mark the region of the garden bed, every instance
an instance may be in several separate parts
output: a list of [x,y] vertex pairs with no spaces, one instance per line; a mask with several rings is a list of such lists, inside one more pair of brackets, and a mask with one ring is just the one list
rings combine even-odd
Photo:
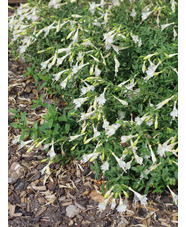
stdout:
[[[30,225],[55,226],[94,226],[177,226],[177,208],[172,203],[172,199],[177,204],[176,188],[177,184],[177,89],[177,28],[175,2],[171,0],[171,8],[162,2],[158,5],[151,1],[149,6],[145,1],[135,4],[131,1],[124,3],[119,1],[107,4],[103,1],[98,4],[86,2],[81,6],[71,0],[64,4],[60,1],[42,2],[38,5],[33,2],[20,6],[18,14],[11,18],[9,24],[12,41],[10,45],[12,54],[19,58],[19,62],[14,62],[12,66],[10,57],[9,86],[9,140],[9,221],[20,221],[34,219]],[[25,60],[29,66],[25,70]],[[168,14],[170,22],[165,19]],[[120,3],[124,7],[117,7]],[[66,216],[61,218],[60,213]],[[99,27],[103,28],[100,33]]]

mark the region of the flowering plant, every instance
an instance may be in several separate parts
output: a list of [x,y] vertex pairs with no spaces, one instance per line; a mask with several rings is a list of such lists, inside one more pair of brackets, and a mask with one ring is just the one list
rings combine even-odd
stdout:
[[[106,195],[104,202],[98,206],[103,210],[109,202],[114,210],[116,206],[119,213],[127,209],[127,200],[130,192],[134,193],[134,201],[146,204],[149,188],[159,194],[166,188],[177,184],[177,111],[177,1],[144,0],[138,1],[131,0],[127,1],[117,0],[108,1],[104,0],[92,2],[71,0],[67,1],[53,0],[49,2],[41,1],[37,4],[33,1],[20,6],[15,14],[9,19],[9,28],[12,35],[12,41],[10,45],[14,54],[29,63],[34,62],[34,67],[40,72],[33,74],[36,81],[42,80],[49,93],[54,94],[58,98],[68,103],[64,110],[47,105],[50,113],[46,116],[45,127],[36,125],[33,129],[26,130],[24,135],[33,138],[32,148],[42,144],[48,151],[50,163],[55,159],[55,153],[62,148],[61,160],[65,159],[64,153],[79,159],[83,162],[93,162],[92,169],[96,171],[96,179],[101,172],[107,179],[106,183],[102,186],[102,193]],[[18,55],[14,47],[19,49]],[[116,198],[119,198],[118,206],[116,202]],[[45,170],[49,171],[49,164]],[[125,202],[121,197],[125,196]],[[144,195],[138,193],[142,191]]]

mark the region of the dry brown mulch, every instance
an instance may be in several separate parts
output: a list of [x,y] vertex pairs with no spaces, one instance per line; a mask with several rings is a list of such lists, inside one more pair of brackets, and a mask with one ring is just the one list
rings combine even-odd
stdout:
[[[47,163],[41,163],[41,160],[46,159],[46,154],[41,148],[26,154],[26,147],[20,148],[20,144],[13,144],[13,138],[21,133],[18,129],[15,129],[9,125],[9,154],[8,158],[9,170],[8,199],[8,204],[9,226],[28,226],[54,227],[83,226],[88,227],[115,226],[120,227],[147,226],[151,227],[158,226],[177,226],[178,214],[177,206],[173,205],[170,193],[167,191],[161,196],[150,194],[147,209],[139,204],[135,206],[131,204],[129,211],[120,214],[115,210],[111,210],[109,205],[102,213],[97,208],[98,202],[104,198],[96,192],[101,186],[94,180],[94,174],[90,169],[89,164],[81,165],[80,161],[72,160],[68,165],[61,167],[60,164],[52,164],[51,169],[52,173],[50,178],[48,178],[44,186],[43,182],[45,175],[41,175],[41,171]],[[43,119],[42,115],[47,111],[43,108],[39,108],[31,111],[32,101],[37,99],[43,91],[38,92],[32,75],[25,77],[21,76],[26,72],[26,64],[13,60],[9,55],[9,108],[19,108],[27,114],[28,127],[32,127],[34,122],[42,123]],[[75,215],[71,217],[68,216],[68,209],[75,208]],[[12,114],[9,111],[9,123],[19,121],[11,118]],[[48,99],[46,94],[45,100],[52,103],[52,99]]]

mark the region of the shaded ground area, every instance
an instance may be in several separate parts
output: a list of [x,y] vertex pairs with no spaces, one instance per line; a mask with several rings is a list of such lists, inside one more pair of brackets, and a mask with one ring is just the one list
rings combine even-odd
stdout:
[[[80,161],[72,160],[69,165],[61,167],[60,164],[54,164],[51,166],[52,172],[51,178],[48,178],[45,185],[43,183],[45,176],[41,174],[41,171],[47,163],[41,163],[41,160],[46,159],[46,154],[41,148],[26,154],[27,147],[22,147],[16,143],[14,145],[14,139],[16,135],[20,135],[20,131],[10,126],[10,122],[18,122],[18,119],[11,119],[12,113],[9,111],[9,154],[8,158],[9,170],[8,200],[9,214],[9,226],[30,226],[53,227],[62,226],[60,227],[75,226],[99,227],[114,226],[120,227],[131,226],[177,226],[177,206],[173,205],[171,196],[167,191],[161,196],[150,194],[147,209],[139,204],[134,205],[130,204],[129,210],[120,215],[116,210],[111,210],[109,205],[102,213],[97,208],[98,202],[102,201],[103,197],[95,191],[100,189],[100,181],[94,181],[94,174],[90,169],[89,164],[80,165]],[[27,113],[27,117],[28,127],[32,127],[35,121],[42,123],[43,119],[42,115],[47,111],[42,107],[31,111],[32,101],[37,99],[43,91],[38,92],[36,88],[32,75],[25,77],[21,76],[26,72],[26,67],[23,63],[13,60],[9,55],[9,108],[19,109]],[[46,94],[43,101],[52,102],[52,96],[50,100]]]

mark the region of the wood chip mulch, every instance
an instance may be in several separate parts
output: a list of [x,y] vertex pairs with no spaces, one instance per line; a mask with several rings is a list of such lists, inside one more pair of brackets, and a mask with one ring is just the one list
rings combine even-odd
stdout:
[[[9,124],[12,122],[18,122],[18,119],[12,119],[12,114],[10,111],[8,117],[9,123],[8,129],[9,135],[9,147],[8,164],[9,168],[8,201],[8,219],[10,227],[24,226],[29,227],[66,227],[70,226],[87,227],[128,227],[139,226],[143,227],[147,226],[152,227],[157,226],[166,227],[173,227],[178,226],[178,211],[177,206],[173,205],[170,193],[166,190],[162,196],[150,194],[147,207],[144,207],[139,204],[131,204],[130,209],[122,214],[120,214],[115,210],[111,210],[109,205],[102,213],[97,208],[98,202],[102,201],[103,197],[95,191],[100,190],[100,184],[94,180],[94,172],[91,171],[89,164],[80,165],[80,161],[73,160],[67,165],[62,167],[60,164],[52,164],[51,169],[52,173],[50,178],[48,178],[45,185],[43,183],[45,176],[41,174],[41,171],[47,163],[42,163],[41,160],[46,159],[46,152],[40,148],[29,153],[26,153],[27,148],[13,143],[15,136],[21,134],[20,130],[14,128]],[[8,74],[9,84],[8,88],[9,92],[8,104],[10,109],[14,108],[19,109],[27,114],[28,127],[32,127],[36,120],[39,125],[43,120],[43,115],[48,111],[41,107],[32,110],[33,100],[37,100],[41,94],[47,92],[44,90],[38,92],[32,75],[24,77],[22,76],[26,71],[26,66],[23,62],[12,60],[9,50],[9,69]],[[53,103],[54,99],[46,94],[43,101]]]

